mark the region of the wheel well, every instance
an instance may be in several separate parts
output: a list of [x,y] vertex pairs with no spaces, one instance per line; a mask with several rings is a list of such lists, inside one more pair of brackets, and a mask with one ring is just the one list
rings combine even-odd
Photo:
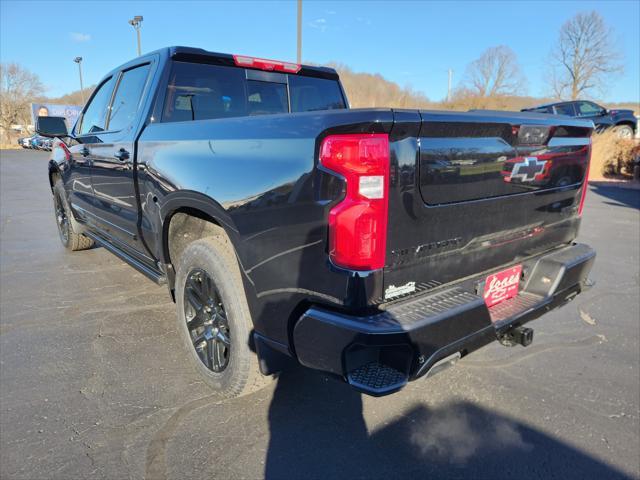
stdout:
[[60,172],[56,169],[49,168],[49,181],[51,189],[53,190],[54,185],[57,179],[57,178],[61,178],[61,176]]
[[621,126],[625,125],[631,127],[634,132],[635,132],[636,125],[634,125],[634,123],[630,121],[622,121],[618,123],[617,122],[616,126]]
[[199,210],[190,208],[183,208],[174,212],[165,224],[164,241],[164,255],[167,263],[175,264],[188,244],[198,239],[213,236],[223,236],[228,239],[225,231],[214,218]]

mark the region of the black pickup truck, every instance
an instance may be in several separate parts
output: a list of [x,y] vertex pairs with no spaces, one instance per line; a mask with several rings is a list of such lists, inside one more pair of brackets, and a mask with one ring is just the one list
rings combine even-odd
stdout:
[[603,131],[610,128],[615,130],[619,138],[630,139],[634,137],[637,132],[637,120],[633,110],[621,109],[615,109],[609,110],[591,101],[577,100],[573,101],[552,103],[530,108],[523,109],[522,112],[527,111],[571,116],[593,121],[597,131]]
[[388,109],[350,109],[335,70],[173,46],[145,55],[111,71],[99,84],[71,132],[55,116],[38,118],[38,133],[57,138],[48,167],[56,219],[63,244],[72,251],[101,245],[159,284],[166,284],[177,305],[178,329],[191,360],[206,382],[223,396],[236,396],[259,388],[291,357],[304,366],[330,373],[366,394],[383,395],[399,390],[410,380],[431,375],[491,341],[528,346],[534,332],[523,324],[567,302],[589,286],[588,275],[596,254],[589,246],[575,243],[585,197],[593,123],[563,116],[506,112],[447,112]]

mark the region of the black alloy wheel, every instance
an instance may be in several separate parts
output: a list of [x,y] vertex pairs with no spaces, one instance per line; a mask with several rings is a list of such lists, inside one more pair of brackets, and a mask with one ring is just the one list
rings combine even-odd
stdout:
[[58,228],[59,234],[62,240],[65,245],[69,242],[69,221],[65,210],[64,205],[59,195],[55,193],[54,198],[54,210],[56,217],[56,221]]
[[184,289],[184,313],[192,344],[201,362],[210,370],[217,373],[224,371],[229,364],[231,343],[230,330],[224,306],[218,290],[209,274],[201,269],[193,269],[188,274]]

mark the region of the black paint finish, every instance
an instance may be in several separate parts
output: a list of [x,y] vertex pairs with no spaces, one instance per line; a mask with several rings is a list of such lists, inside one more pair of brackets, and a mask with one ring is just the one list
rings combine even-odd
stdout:
[[[579,224],[577,209],[587,157],[578,153],[589,146],[590,123],[563,117],[525,113],[483,112],[456,113],[382,109],[351,109],[162,123],[160,119],[172,59],[232,65],[231,56],[175,47],[148,54],[112,71],[111,76],[146,62],[152,66],[136,119],[119,132],[99,131],[87,135],[71,134],[69,161],[58,156],[50,163],[50,172],[60,172],[69,195],[76,226],[110,243],[173,287],[171,263],[167,246],[168,224],[176,212],[188,212],[209,219],[224,228],[235,248],[256,332],[284,351],[296,354],[292,339],[295,322],[312,306],[356,316],[375,314],[389,287],[414,282],[418,292],[507,265],[574,240]],[[391,160],[387,264],[383,270],[368,272],[346,271],[329,264],[327,252],[327,219],[329,210],[344,194],[344,181],[318,166],[318,149],[324,136],[342,133],[389,133]],[[505,181],[522,157],[546,155],[568,173],[563,184],[554,184],[556,176],[518,184]],[[527,124],[554,127],[556,133],[547,145],[523,149],[516,145],[512,128]],[[334,70],[303,66],[300,74],[336,80]]]

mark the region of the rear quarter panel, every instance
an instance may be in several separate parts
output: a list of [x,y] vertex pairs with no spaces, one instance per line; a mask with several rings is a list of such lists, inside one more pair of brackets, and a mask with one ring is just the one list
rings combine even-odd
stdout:
[[344,110],[332,112],[317,112],[170,123],[150,123],[143,132],[138,143],[137,169],[142,213],[141,231],[148,246],[156,257],[167,262],[164,240],[168,220],[178,210],[186,206],[204,211],[226,230],[236,250],[256,331],[284,345],[288,344],[288,324],[296,319],[294,314],[308,302],[341,305],[356,309],[369,304],[370,297],[380,297],[382,285],[381,272],[374,274],[354,274],[331,267],[327,259],[326,221],[331,203],[342,195],[342,182],[316,168],[318,144],[329,133],[389,132],[393,118],[391,110]]

